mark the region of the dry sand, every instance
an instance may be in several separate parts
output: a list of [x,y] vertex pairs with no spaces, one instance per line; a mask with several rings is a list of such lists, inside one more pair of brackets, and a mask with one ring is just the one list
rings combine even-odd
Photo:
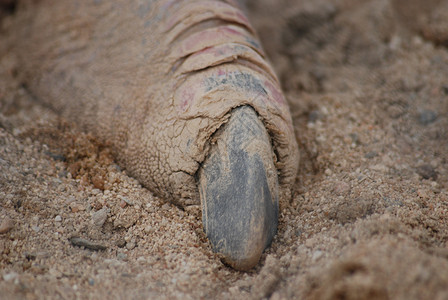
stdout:
[[[290,203],[282,203],[279,231],[271,247],[265,252],[259,265],[249,273],[237,272],[223,265],[211,249],[202,231],[200,207],[181,209],[155,197],[115,164],[108,150],[87,134],[81,134],[28,93],[17,74],[14,54],[6,52],[0,44],[0,299],[51,299],[90,298],[94,299],[201,298],[264,299],[448,299],[448,2],[436,0],[348,0],[330,1],[254,0],[249,3],[250,16],[280,77],[290,105],[302,157],[294,195]],[[1,13],[2,23],[12,17]]]

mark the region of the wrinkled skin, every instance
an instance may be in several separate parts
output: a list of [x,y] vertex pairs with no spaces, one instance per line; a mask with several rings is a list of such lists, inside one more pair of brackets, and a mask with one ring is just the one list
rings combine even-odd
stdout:
[[79,124],[84,130],[92,133],[112,148],[119,163],[134,177],[156,194],[181,205],[198,203],[199,199],[195,175],[209,150],[211,137],[228,119],[232,109],[242,105],[251,105],[262,120],[269,133],[275,154],[274,162],[279,175],[280,195],[287,198],[298,168],[298,152],[287,104],[279,87],[278,81],[272,69],[266,62],[264,54],[247,19],[232,1],[157,1],[44,0],[19,3],[16,29],[9,39],[11,50],[17,53],[24,84],[36,98],[53,108],[66,118]]

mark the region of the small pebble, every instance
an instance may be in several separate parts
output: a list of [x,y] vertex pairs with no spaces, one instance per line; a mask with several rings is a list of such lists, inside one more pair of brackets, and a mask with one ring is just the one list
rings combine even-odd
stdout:
[[312,248],[314,245],[314,240],[312,239],[307,239],[305,242],[305,246],[309,248]]
[[18,274],[14,272],[9,272],[11,273],[7,273],[3,275],[3,280],[7,282],[13,280],[17,278]]
[[148,225],[144,228],[144,232],[147,234],[148,234],[154,231],[152,227],[153,226]]
[[127,242],[126,247],[128,250],[131,250],[135,248],[136,247],[136,243],[132,241],[131,242]]
[[124,238],[121,238],[116,241],[116,245],[121,248],[122,248],[126,246],[126,242]]
[[67,204],[69,204],[75,201],[76,200],[75,197],[71,196],[69,197],[65,200],[66,205]]
[[37,256],[36,253],[24,252],[24,255],[27,260],[32,260],[36,259]]
[[106,220],[109,212],[109,209],[105,207],[97,211],[92,214],[92,220],[95,226],[102,227]]
[[62,273],[58,270],[54,268],[49,268],[48,273],[49,274],[54,277],[57,278],[58,278],[62,277]]
[[318,110],[314,110],[310,112],[308,116],[308,121],[309,123],[313,123],[320,119],[321,119],[321,114]]
[[137,262],[141,264],[147,263],[146,262],[146,261],[145,257],[141,256],[137,258]]
[[127,198],[123,196],[120,196],[120,199],[123,201],[120,203],[123,203],[124,201],[125,205],[123,206],[126,206],[126,204],[132,206],[135,204],[132,202]]
[[50,152],[51,151],[46,151],[45,154],[46,154],[52,158],[52,159],[62,161],[66,161],[66,157],[63,154]]
[[337,181],[334,186],[333,191],[336,195],[341,196],[345,195],[350,192],[351,188],[349,184],[345,182],[341,181]]
[[432,123],[437,119],[437,115],[436,112],[429,110],[424,110],[422,111],[421,111],[418,118],[419,118],[419,120],[420,124],[425,125],[427,125]]
[[69,174],[68,171],[64,170],[58,173],[58,175],[59,178],[67,178],[68,174]]
[[68,240],[75,246],[80,246],[84,247],[88,249],[95,250],[103,250],[107,249],[107,247],[103,245],[95,243],[85,239],[77,237],[72,237]]
[[104,263],[110,266],[111,267],[118,267],[123,265],[124,263],[125,262],[115,259],[106,259],[105,258]]
[[88,281],[89,285],[92,286],[94,285],[94,279],[93,278],[89,278]]
[[312,260],[315,261],[319,260],[323,255],[325,253],[321,252],[323,251],[317,250],[313,252],[312,256]]
[[74,213],[81,211],[84,211],[85,209],[85,207],[83,205],[75,203],[71,203],[70,206],[71,211]]
[[437,173],[433,167],[432,166],[428,164],[425,164],[418,167],[417,168],[417,173],[424,179],[429,179],[436,180],[437,178]]
[[352,143],[353,143],[357,145],[361,144],[359,136],[357,133],[353,133],[349,134],[350,139],[351,137]]
[[425,200],[429,199],[429,196],[427,192],[423,189],[418,189],[417,191],[417,195],[421,198]]
[[122,252],[118,252],[117,257],[117,259],[124,261],[128,260],[127,259],[127,255],[126,254]]
[[401,106],[397,105],[392,105],[387,108],[387,112],[390,118],[391,117],[393,119],[397,119],[403,115],[404,114],[404,110]]
[[364,157],[368,159],[374,158],[374,157],[378,156],[378,153],[374,151],[369,151],[371,152],[366,153]]
[[14,226],[14,222],[11,218],[7,217],[5,217],[2,221],[0,225],[0,234],[2,234],[6,233],[11,230]]
[[61,222],[62,221],[62,217],[59,215],[58,214],[55,218],[56,223],[57,222]]

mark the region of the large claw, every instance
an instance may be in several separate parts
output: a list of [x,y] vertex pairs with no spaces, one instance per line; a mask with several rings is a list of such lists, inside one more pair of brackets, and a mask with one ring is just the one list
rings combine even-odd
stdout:
[[273,153],[268,133],[254,110],[249,106],[243,106],[233,110],[229,122],[222,127],[215,135],[215,141],[208,156],[199,171],[199,187],[201,198],[204,229],[215,251],[223,255],[223,262],[238,270],[248,270],[257,264],[264,249],[269,246],[277,230],[278,216],[278,182],[277,173],[273,160]]

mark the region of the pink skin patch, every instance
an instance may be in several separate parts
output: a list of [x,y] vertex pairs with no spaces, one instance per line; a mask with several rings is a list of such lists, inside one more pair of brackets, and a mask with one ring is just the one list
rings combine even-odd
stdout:
[[184,89],[182,92],[181,110],[184,111],[186,111],[191,105],[194,98],[195,93],[194,92],[192,89]]
[[[207,13],[197,19],[196,23],[209,19],[213,18],[217,18],[232,22],[238,23],[248,28],[252,33],[253,30],[247,17],[235,6],[220,2],[216,1],[200,1],[188,4],[188,6],[182,6],[179,11],[173,14],[164,25],[164,32],[168,32],[182,22],[182,21],[186,16],[194,14],[196,10],[197,11],[202,12],[204,7],[207,7]],[[209,16],[211,11],[215,17]],[[190,26],[195,24],[190,24]]]
[[235,35],[236,36],[243,36],[243,34],[242,33],[235,30],[226,26],[227,27],[222,27],[217,29],[216,32],[212,31],[206,31],[202,32],[196,37],[190,41],[187,42],[185,46],[187,51],[192,49],[193,48],[199,43],[202,41],[206,41],[208,39],[216,39],[222,37],[227,37]]
[[175,50],[174,57],[184,57],[188,55],[210,47],[214,46],[228,42],[236,42],[240,41],[242,43],[249,37],[247,32],[242,32],[229,26],[222,26],[215,28],[209,29],[192,35],[182,42],[179,48]]
[[266,79],[264,82],[264,85],[272,96],[272,99],[274,99],[276,103],[283,105],[286,105],[285,100],[282,93],[279,88]]
[[233,52],[233,50],[231,47],[227,46],[218,47],[212,46],[199,51],[194,54],[194,55],[199,54],[209,54],[214,56],[215,57],[220,57],[225,55],[225,54]]
[[218,76],[222,76],[226,75],[227,72],[226,71],[222,69],[218,69]]
[[231,34],[231,35],[235,34],[234,35],[242,36],[244,35],[240,32],[234,29],[227,27],[223,27],[223,31]]

